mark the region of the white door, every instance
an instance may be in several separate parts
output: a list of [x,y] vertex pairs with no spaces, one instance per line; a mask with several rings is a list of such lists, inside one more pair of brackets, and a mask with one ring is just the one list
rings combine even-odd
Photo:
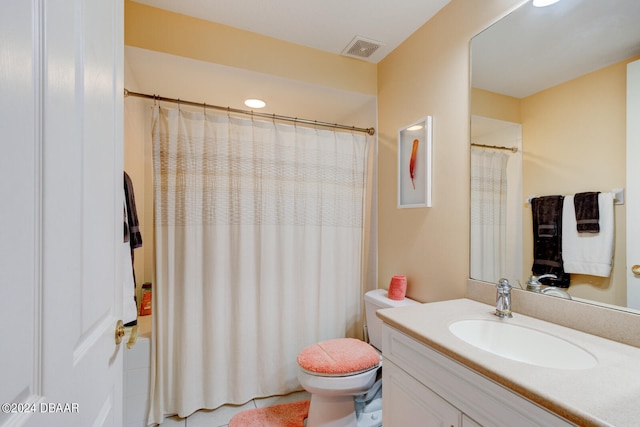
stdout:
[[123,233],[122,176],[122,99],[123,1],[57,0],[3,1],[0,22],[0,331],[0,405],[0,426],[122,426],[122,348],[115,345],[115,328],[122,311],[122,260],[118,255]]
[[627,141],[626,188],[627,254],[627,304],[628,308],[640,309],[640,274],[634,274],[631,269],[635,265],[640,265],[640,60],[628,64],[627,69]]

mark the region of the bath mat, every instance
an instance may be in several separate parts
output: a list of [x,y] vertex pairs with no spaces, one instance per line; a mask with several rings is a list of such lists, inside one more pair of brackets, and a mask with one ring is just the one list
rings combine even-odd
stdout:
[[247,410],[239,413],[232,417],[227,427],[304,427],[304,420],[308,415],[310,400],[305,400],[296,402],[261,408]]

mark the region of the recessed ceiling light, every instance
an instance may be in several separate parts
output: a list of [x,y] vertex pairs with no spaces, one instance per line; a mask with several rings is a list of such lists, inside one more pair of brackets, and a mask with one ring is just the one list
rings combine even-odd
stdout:
[[244,103],[247,107],[254,108],[263,108],[266,106],[266,102],[262,100],[258,99],[248,99],[244,101]]
[[549,6],[559,1],[560,0],[533,0],[533,3],[532,3],[534,7],[544,7]]

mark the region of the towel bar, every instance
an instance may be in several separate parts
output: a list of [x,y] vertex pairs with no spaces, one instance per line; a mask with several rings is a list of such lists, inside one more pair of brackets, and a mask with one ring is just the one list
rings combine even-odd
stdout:
[[[613,201],[614,199],[614,205],[624,205],[625,201],[625,189],[623,188],[615,188],[610,191],[614,194]],[[531,200],[539,196],[534,195],[530,195],[526,200],[526,204],[531,204]]]

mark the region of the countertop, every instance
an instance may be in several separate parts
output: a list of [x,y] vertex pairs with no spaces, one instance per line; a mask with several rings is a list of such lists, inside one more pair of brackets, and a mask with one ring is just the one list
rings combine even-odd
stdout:
[[[580,426],[614,426],[619,427],[640,425],[640,348],[634,347],[516,313],[510,319],[500,319],[494,315],[495,307],[465,298],[453,300],[379,310],[376,314],[387,324],[442,353],[482,375],[521,395],[554,413]],[[541,367],[507,359],[477,348],[463,341],[451,333],[448,328],[451,323],[465,319],[479,319],[496,320],[529,327],[564,339],[585,349],[597,358],[598,364],[593,368],[578,370],[567,370]]]

